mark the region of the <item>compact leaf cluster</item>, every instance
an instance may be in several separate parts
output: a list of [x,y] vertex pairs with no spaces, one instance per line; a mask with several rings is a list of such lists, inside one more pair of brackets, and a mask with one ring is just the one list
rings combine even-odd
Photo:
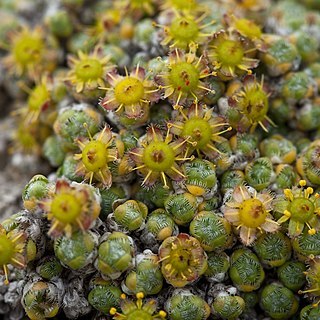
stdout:
[[0,223],[0,313],[7,319],[116,319],[128,320],[283,319],[311,320],[320,318],[320,32],[319,2],[315,0],[302,1],[230,0],[126,0],[108,1],[62,0],[58,1],[6,0],[0,3],[0,56],[5,73],[0,83],[6,95],[13,100],[15,128],[11,143],[11,152],[38,157],[50,164],[52,171],[47,177],[40,173],[31,178],[22,193],[23,209]]

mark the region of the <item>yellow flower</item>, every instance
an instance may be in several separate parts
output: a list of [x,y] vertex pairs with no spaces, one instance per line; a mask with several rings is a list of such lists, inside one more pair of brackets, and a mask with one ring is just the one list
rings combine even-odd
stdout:
[[148,108],[150,103],[158,101],[159,97],[158,91],[153,82],[147,78],[145,70],[138,65],[129,75],[126,68],[126,75],[122,76],[114,72],[109,72],[107,75],[107,81],[110,87],[102,88],[107,91],[105,97],[100,101],[101,106],[107,110],[115,110],[116,113],[123,114],[129,118],[137,119],[142,117],[146,111],[145,109]]
[[178,181],[184,179],[185,175],[181,171],[177,162],[193,159],[194,158],[186,158],[183,154],[185,147],[186,140],[179,139],[179,140],[172,141],[172,135],[167,131],[165,138],[159,129],[153,126],[148,128],[145,139],[140,142],[141,146],[133,149],[129,152],[130,158],[135,162],[136,167],[131,170],[137,170],[144,178],[142,184],[148,187],[154,185],[159,178],[163,180],[164,188],[169,188],[167,181],[167,175],[173,180]]
[[208,92],[214,93],[203,80],[208,77],[216,74],[210,71],[203,57],[198,58],[195,53],[197,48],[195,45],[191,45],[188,54],[176,49],[169,54],[169,59],[166,71],[155,77],[160,86],[164,91],[162,98],[164,99],[168,98],[169,102],[175,107],[185,102],[190,98],[195,101],[201,100],[200,98]]
[[258,67],[259,60],[250,57],[250,53],[256,51],[256,49],[251,42],[241,37],[237,31],[229,32],[223,30],[213,34],[213,39],[209,45],[209,52],[208,56],[213,65],[214,69],[222,80],[229,80],[238,76],[240,76],[246,73],[250,74],[252,73],[251,69]]
[[279,224],[275,221],[270,213],[272,209],[271,204],[273,198],[267,193],[258,193],[252,188],[244,186],[237,186],[233,191],[230,198],[222,208],[222,211],[226,219],[240,230],[240,240],[246,245],[251,245],[257,236],[257,231],[274,232],[279,229]]
[[117,160],[118,154],[117,150],[112,144],[113,140],[112,131],[106,125],[103,130],[92,137],[88,131],[90,138],[85,140],[78,139],[77,142],[81,150],[81,153],[75,154],[74,159],[79,161],[78,166],[77,164],[76,174],[83,176],[85,181],[89,180],[90,185],[92,183],[93,179],[101,184],[105,188],[110,188],[112,183],[112,175],[109,169],[108,164],[109,162]]
[[226,139],[220,136],[232,129],[222,116],[213,113],[213,108],[210,109],[203,105],[199,105],[196,103],[190,106],[185,114],[183,109],[179,108],[180,115],[176,116],[173,120],[168,123],[168,127],[173,134],[185,139],[189,138],[188,141],[188,148],[191,154],[195,149],[199,157],[202,153],[206,156],[211,159],[222,153],[214,145],[226,141]]
[[255,130],[258,124],[267,133],[269,124],[275,126],[274,122],[271,120],[267,114],[269,109],[269,96],[270,94],[265,91],[264,86],[264,79],[262,78],[261,82],[258,82],[254,75],[246,76],[239,90],[235,92],[229,101],[230,105],[238,110],[241,116],[235,124],[238,130],[245,131],[250,128],[251,134]]
[[126,320],[161,320],[166,318],[166,312],[162,310],[155,314],[157,308],[157,304],[155,299],[148,300],[147,302],[143,303],[144,293],[140,292],[136,294],[137,301],[135,303],[131,300],[127,299],[126,295],[122,293],[121,298],[122,300],[120,304],[121,309],[122,313],[119,313],[115,307],[111,308],[110,311],[111,316],[113,316],[113,319]]
[[164,38],[160,45],[166,46],[170,44],[170,48],[179,48],[184,50],[188,49],[189,45],[194,43],[196,44],[204,42],[205,38],[211,36],[211,32],[202,31],[214,24],[214,21],[210,21],[209,23],[203,24],[202,21],[206,18],[206,14],[202,14],[199,18],[190,13],[186,14],[186,13],[183,14],[178,11],[174,11],[175,15],[171,21],[169,25],[153,24],[163,29],[164,34]]
[[9,40],[10,42],[8,46],[9,53],[3,60],[4,66],[9,69],[9,72],[19,76],[27,74],[29,76],[33,79],[37,79],[42,72],[48,70],[48,71],[52,70],[55,64],[56,56],[53,51],[49,50],[47,46],[46,46],[44,30],[40,27],[35,27],[32,31],[27,27],[23,27],[20,31],[16,31],[11,34]]
[[4,227],[0,224],[0,266],[4,272],[5,278],[5,284],[9,284],[8,277],[8,264],[12,265],[19,268],[24,268],[26,264],[26,258],[23,253],[26,245],[26,234],[22,232],[18,232],[17,230],[13,230],[7,233]]
[[95,193],[94,188],[86,184],[70,183],[67,180],[61,179],[56,182],[54,190],[50,190],[46,199],[40,201],[39,205],[47,215],[47,219],[51,221],[52,223],[48,233],[51,237],[55,238],[65,234],[70,237],[72,233],[80,229],[80,230],[85,231],[92,227],[100,212],[100,200],[97,194]]
[[72,86],[75,86],[75,90],[78,94],[83,91],[89,91],[93,90],[98,89],[99,85],[101,87],[105,86],[104,78],[106,74],[113,66],[108,64],[110,60],[110,56],[102,56],[100,50],[102,49],[98,46],[96,46],[91,54],[87,54],[80,51],[78,53],[78,58],[73,56],[68,56],[68,62],[70,69],[65,79],[65,80],[70,82]]
[[300,235],[303,231],[306,226],[308,229],[308,233],[312,235],[316,233],[320,228],[320,222],[319,217],[320,213],[319,200],[319,194],[314,194],[314,190],[310,187],[306,187],[306,180],[299,180],[299,187],[296,186],[291,189],[284,189],[283,191],[285,199],[278,198],[275,202],[275,206],[279,206],[279,208],[284,208],[282,215],[278,221],[279,225],[289,220],[288,229],[288,233],[290,237],[295,237]]

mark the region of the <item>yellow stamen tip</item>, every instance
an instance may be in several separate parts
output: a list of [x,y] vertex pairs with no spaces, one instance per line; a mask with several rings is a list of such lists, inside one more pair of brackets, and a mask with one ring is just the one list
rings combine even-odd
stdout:
[[167,314],[165,311],[161,310],[159,311],[159,315],[161,318],[165,318]]
[[284,210],[283,214],[289,217],[291,217],[291,212],[287,210]]
[[302,187],[306,186],[306,180],[300,180],[299,183],[300,186]]
[[309,235],[313,235],[316,234],[316,230],[313,228],[311,229],[309,229],[308,232]]
[[312,194],[314,191],[312,187],[308,187],[306,191],[307,191],[308,194]]
[[144,293],[142,292],[138,292],[136,295],[137,299],[143,299],[144,297]]
[[115,315],[117,311],[116,308],[112,307],[109,312],[111,316],[112,315]]
[[126,299],[126,296],[123,292],[120,297],[122,299]]

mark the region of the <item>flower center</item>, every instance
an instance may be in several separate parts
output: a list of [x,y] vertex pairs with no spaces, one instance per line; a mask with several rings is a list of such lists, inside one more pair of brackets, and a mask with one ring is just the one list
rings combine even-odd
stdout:
[[267,216],[267,212],[263,204],[260,200],[256,199],[247,199],[242,202],[239,208],[239,210],[240,220],[243,225],[250,228],[255,228],[259,226],[265,222]]
[[115,87],[114,91],[116,100],[121,104],[127,105],[131,105],[139,103],[142,98],[143,100],[144,92],[144,88],[143,84],[139,79],[132,77],[126,77],[118,83]]
[[246,93],[244,99],[245,100],[241,103],[242,105],[242,111],[252,120],[256,122],[261,121],[264,119],[266,114],[268,110],[268,98],[267,94],[259,87],[255,86],[254,87],[249,89]]
[[313,203],[308,199],[301,197],[300,197],[293,199],[293,200],[290,204],[288,209],[291,213],[291,217],[292,219],[300,222],[303,223],[307,222],[313,217],[315,208]]
[[75,69],[75,73],[77,78],[83,81],[87,81],[91,79],[97,79],[102,77],[103,69],[101,63],[96,59],[86,59],[77,63],[77,65]]
[[9,264],[14,254],[14,245],[10,239],[5,235],[0,235],[0,266],[3,265]]
[[224,65],[226,65],[234,67],[240,64],[243,58],[244,54],[244,52],[239,42],[231,40],[223,40],[223,42],[222,42],[217,46],[216,51],[218,58],[219,61]]
[[49,93],[45,85],[42,84],[35,87],[31,93],[28,99],[28,105],[30,110],[36,111],[40,110],[43,105],[49,98]]
[[171,26],[170,27],[170,34],[174,39],[182,42],[182,46],[187,45],[190,41],[195,41],[198,35],[199,28],[195,21],[191,19],[185,18],[179,18],[172,22]]
[[144,164],[145,163],[147,167],[154,171],[161,172],[161,171],[165,171],[171,168],[174,163],[175,158],[173,149],[168,145],[164,142],[160,142],[159,141],[155,142],[151,142],[144,150],[143,155]]
[[212,132],[211,128],[209,124],[206,120],[199,118],[194,117],[186,121],[184,127],[183,126],[182,136],[185,137],[191,136],[192,140],[193,141],[197,142],[196,148],[202,148],[206,146],[209,142],[211,140]]
[[22,65],[26,66],[30,63],[34,63],[39,60],[38,59],[43,46],[43,44],[40,38],[36,37],[32,37],[28,35],[26,35],[17,40],[13,48],[13,54],[16,61]]
[[169,74],[169,79],[171,83],[174,88],[180,91],[180,90],[184,92],[189,92],[196,89],[198,85],[200,73],[199,72],[195,66],[189,63],[185,62],[179,62],[173,65],[172,64],[171,70]]
[[63,193],[55,196],[51,204],[51,211],[54,217],[59,221],[65,223],[71,223],[75,221],[80,214],[81,212],[81,206],[78,200],[73,195],[65,193]]
[[195,8],[196,4],[197,4],[195,0],[171,0],[171,6],[175,7],[175,8],[180,10],[189,9]]
[[177,250],[173,250],[170,255],[170,262],[174,270],[175,268],[176,272],[185,271],[187,268],[189,264],[189,260],[190,256],[187,250],[181,249],[182,248],[177,248]]
[[85,167],[88,171],[95,172],[99,171],[102,168],[106,165],[107,161],[108,151],[107,153],[106,145],[104,144],[100,141],[90,141],[85,147],[82,152],[82,161]]
[[127,315],[126,319],[129,320],[151,320],[153,319],[152,314],[151,316],[149,312],[142,310],[134,310]]

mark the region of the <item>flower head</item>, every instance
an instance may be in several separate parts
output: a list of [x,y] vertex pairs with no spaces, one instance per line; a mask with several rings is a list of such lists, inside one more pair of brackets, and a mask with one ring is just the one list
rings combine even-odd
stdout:
[[123,8],[117,6],[112,6],[100,11],[96,13],[96,19],[93,25],[88,27],[87,32],[90,37],[96,41],[107,42],[114,38],[115,31],[118,30],[121,21],[123,17]]
[[157,304],[155,299],[150,300],[144,303],[143,302],[144,295],[141,291],[135,295],[137,299],[135,303],[134,301],[128,299],[125,294],[120,295],[122,300],[120,303],[120,306],[122,313],[117,312],[116,308],[111,308],[110,313],[113,317],[113,319],[130,320],[161,320],[166,318],[166,312],[162,310],[155,314],[157,308]]
[[56,182],[55,189],[48,192],[48,197],[38,203],[47,215],[47,219],[51,221],[51,226],[48,232],[49,235],[55,238],[65,234],[70,237],[74,231],[81,230],[87,230],[92,227],[93,223],[99,215],[100,211],[100,200],[97,194],[95,193],[94,188],[86,184],[70,183],[67,180],[61,179]]
[[262,78],[260,84],[254,76],[247,76],[244,80],[241,90],[238,90],[231,99],[229,99],[230,104],[234,107],[241,113],[241,117],[237,123],[237,127],[238,127],[242,130],[246,130],[250,128],[251,134],[256,128],[258,124],[264,131],[268,132],[267,125],[270,124],[276,126],[271,119],[267,115],[269,108],[269,94],[265,91],[264,86],[264,79]]
[[45,74],[41,76],[40,81],[35,81],[35,85],[32,89],[27,86],[23,84],[21,85],[23,89],[28,95],[27,106],[22,108],[15,113],[23,118],[26,125],[30,124],[32,125],[36,125],[36,123],[39,119],[40,115],[48,109],[52,104],[52,100],[51,93],[53,86],[52,79],[47,75]]
[[204,5],[197,0],[163,0],[161,5],[160,8],[162,11],[168,11],[170,12],[175,11],[173,12],[179,11],[185,13],[202,13],[208,10],[207,6]]
[[163,25],[155,24],[155,25],[163,29],[165,37],[161,43],[164,46],[170,45],[170,48],[188,49],[189,45],[193,43],[202,43],[205,38],[210,36],[212,33],[206,33],[202,30],[212,25],[214,21],[204,24],[201,22],[206,18],[206,14],[202,14],[199,18],[190,13],[182,13],[178,11],[174,11],[174,16],[172,20],[169,25],[161,26]]
[[207,256],[200,243],[197,239],[181,232],[178,236],[173,236],[165,239],[162,243],[159,249],[159,255],[161,263],[161,271],[167,282],[176,287],[182,287],[195,281],[207,270]]
[[44,35],[44,30],[40,27],[35,27],[32,31],[28,27],[24,27],[19,31],[11,32],[9,47],[10,52],[3,60],[4,65],[8,68],[10,72],[19,76],[23,75],[27,75],[34,79],[44,70],[50,70],[54,64],[54,56],[46,47]]
[[72,86],[74,86],[77,93],[94,90],[99,87],[104,87],[105,85],[104,78],[107,72],[110,71],[113,66],[109,64],[110,58],[109,56],[101,56],[101,48],[98,46],[96,46],[91,54],[87,54],[81,51],[78,52],[78,57],[70,56],[68,58],[68,62],[70,69],[64,81],[70,82]]
[[195,54],[196,46],[191,46],[189,53],[185,53],[177,49],[169,54],[169,58],[167,71],[157,76],[156,78],[160,85],[160,88],[164,90],[163,99],[168,98],[171,103],[176,106],[190,98],[196,101],[200,100],[199,97],[208,92],[215,93],[203,81],[203,79],[216,73],[211,73],[207,65],[203,56],[197,58]]
[[15,229],[11,231],[7,232],[4,227],[0,224],[0,266],[4,273],[5,277],[5,284],[9,284],[8,277],[8,264],[12,265],[19,268],[24,268],[26,264],[26,258],[23,253],[25,249],[26,245],[26,235],[24,232],[18,231]]
[[225,138],[221,137],[222,134],[232,129],[222,116],[217,115],[213,113],[213,109],[210,109],[205,106],[194,103],[187,109],[186,114],[182,108],[178,108],[180,115],[176,116],[173,120],[168,123],[168,127],[173,134],[185,139],[189,138],[188,141],[188,148],[191,152],[196,151],[199,156],[203,154],[211,159],[221,152],[215,147],[215,144],[225,141]]
[[155,0],[121,0],[116,2],[116,4],[121,10],[125,12],[126,15],[128,15],[132,16],[138,20],[138,18],[140,18],[146,14],[150,16],[154,15],[155,8]]
[[285,199],[278,199],[278,205],[280,204],[283,209],[282,216],[278,221],[279,224],[289,221],[288,228],[288,233],[290,237],[295,237],[300,235],[303,231],[306,226],[309,234],[313,234],[317,232],[320,228],[320,222],[319,217],[320,213],[319,198],[319,193],[314,194],[314,190],[310,187],[306,187],[306,180],[299,180],[299,186],[295,186],[291,189],[284,189],[283,194],[284,192]]
[[118,154],[117,148],[112,144],[113,142],[112,132],[109,127],[105,126],[103,130],[99,132],[92,137],[88,130],[89,139],[78,139],[77,141],[78,145],[81,150],[81,153],[75,154],[74,159],[79,161],[78,166],[77,164],[76,174],[83,176],[85,181],[89,180],[90,185],[94,179],[96,181],[101,185],[106,188],[110,188],[112,181],[112,176],[108,166],[109,162],[117,160]]
[[257,67],[259,60],[249,57],[249,54],[257,49],[248,41],[246,41],[237,31],[229,32],[223,30],[214,34],[212,40],[209,45],[209,52],[208,56],[219,76],[223,80],[229,80],[243,74],[247,73],[251,74],[251,69]]
[[244,18],[240,18],[233,15],[225,17],[227,24],[232,28],[230,29],[235,30],[240,33],[240,35],[253,41],[260,39],[262,35],[262,31],[260,26],[255,22],[252,20]]
[[242,185],[234,188],[230,198],[222,208],[222,210],[226,219],[240,230],[240,240],[246,245],[251,245],[257,236],[257,231],[274,232],[279,229],[279,224],[275,221],[270,213],[272,209],[271,205],[272,197],[267,193],[257,193],[254,189]]
[[107,81],[110,86],[103,89],[107,90],[105,97],[100,102],[101,106],[107,110],[115,110],[115,113],[124,114],[129,118],[141,118],[145,112],[145,108],[148,108],[150,103],[155,102],[159,99],[158,91],[153,82],[147,78],[145,70],[138,65],[129,75],[126,69],[126,75],[122,76],[114,72],[107,73]]
[[179,162],[191,159],[185,157],[183,153],[185,146],[186,140],[179,139],[179,140],[172,141],[172,136],[168,131],[164,138],[161,130],[154,126],[148,128],[145,138],[140,142],[141,146],[133,149],[129,153],[130,157],[137,166],[132,170],[137,170],[144,178],[142,185],[151,186],[161,177],[165,188],[168,188],[167,176],[176,181],[184,179],[185,175],[180,170],[178,163]]
[[306,294],[315,302],[311,305],[315,308],[319,306],[320,300],[320,257],[311,255],[309,258],[310,258],[308,262],[309,266],[308,270],[304,273],[306,277],[308,285],[306,290],[299,290],[298,293],[301,294]]
[[[13,135],[12,144],[9,151],[13,153],[14,151],[15,153],[20,152],[26,154],[32,154],[41,155],[41,144],[44,142],[43,131],[46,131],[47,127],[45,130],[41,130],[41,126],[39,122],[31,123],[27,123],[24,121],[19,119],[16,124],[16,128]],[[47,137],[48,133],[47,131],[44,137]]]

